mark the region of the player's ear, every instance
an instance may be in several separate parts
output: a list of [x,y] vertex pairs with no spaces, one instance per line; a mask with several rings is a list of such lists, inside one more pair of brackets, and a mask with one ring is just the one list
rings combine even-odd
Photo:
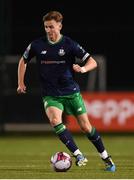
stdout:
[[60,31],[62,28],[62,24],[60,22],[59,28],[60,26]]

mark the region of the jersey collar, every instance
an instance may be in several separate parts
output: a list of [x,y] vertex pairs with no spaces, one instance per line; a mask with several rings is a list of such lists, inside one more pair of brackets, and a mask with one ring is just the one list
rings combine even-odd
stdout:
[[63,35],[61,35],[61,37],[57,42],[53,42],[48,39],[48,38],[47,36],[47,40],[50,45],[54,45],[60,43],[62,41],[63,37]]

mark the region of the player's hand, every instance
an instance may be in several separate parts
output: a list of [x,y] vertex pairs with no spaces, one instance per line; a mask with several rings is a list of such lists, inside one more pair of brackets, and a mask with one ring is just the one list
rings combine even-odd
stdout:
[[77,64],[73,64],[73,70],[76,72],[81,73],[85,73],[86,72],[85,67],[82,67]]
[[23,85],[19,85],[17,89],[17,93],[20,94],[25,94],[26,92],[26,87],[23,83]]

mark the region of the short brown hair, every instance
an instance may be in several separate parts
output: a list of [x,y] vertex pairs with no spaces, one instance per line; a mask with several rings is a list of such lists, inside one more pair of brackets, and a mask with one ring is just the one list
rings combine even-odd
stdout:
[[63,17],[61,13],[57,11],[51,11],[49,12],[45,15],[43,17],[43,22],[51,20],[55,20],[57,22],[61,22],[62,24]]

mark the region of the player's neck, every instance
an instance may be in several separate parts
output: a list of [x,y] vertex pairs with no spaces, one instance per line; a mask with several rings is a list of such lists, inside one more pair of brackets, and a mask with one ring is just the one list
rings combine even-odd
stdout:
[[59,34],[56,38],[52,39],[49,39],[49,37],[47,37],[49,42],[52,44],[54,44],[60,41],[63,35],[61,34]]

